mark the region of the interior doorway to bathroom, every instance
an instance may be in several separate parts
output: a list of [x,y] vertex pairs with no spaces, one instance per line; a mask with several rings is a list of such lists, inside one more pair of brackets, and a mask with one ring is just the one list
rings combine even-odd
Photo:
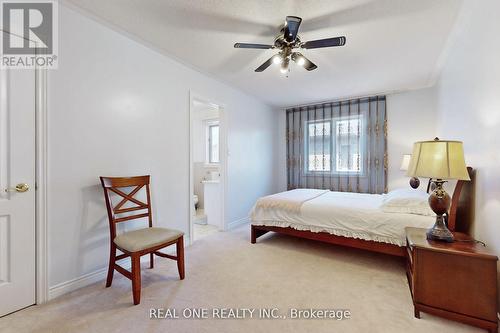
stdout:
[[226,163],[227,152],[226,145],[226,130],[224,120],[224,110],[222,105],[191,93],[190,100],[190,202],[190,238],[191,242],[210,236],[225,229],[224,205],[226,177],[227,172]]

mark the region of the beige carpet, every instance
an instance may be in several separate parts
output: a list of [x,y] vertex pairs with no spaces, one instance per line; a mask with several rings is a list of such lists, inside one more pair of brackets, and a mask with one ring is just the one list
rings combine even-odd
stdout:
[[[63,296],[44,305],[31,307],[0,319],[0,332],[284,332],[440,332],[484,332],[479,329],[423,314],[421,320],[415,319],[402,262],[396,258],[277,235],[264,236],[255,246],[249,243],[249,225],[231,232],[219,233],[202,239],[186,250],[186,279],[179,282],[175,262],[159,258],[155,270],[143,269],[142,304],[133,307],[129,281],[116,272],[112,288],[104,289],[104,283],[98,283]],[[292,320],[288,319],[163,319],[149,320],[149,308],[176,308],[180,312],[185,308],[279,308],[284,315],[292,308],[305,308],[348,309],[352,312],[351,319],[340,321],[329,319]]]
[[205,237],[213,235],[214,233],[218,233],[219,231],[217,226],[208,224],[199,224],[193,223],[193,236],[195,241],[199,240]]

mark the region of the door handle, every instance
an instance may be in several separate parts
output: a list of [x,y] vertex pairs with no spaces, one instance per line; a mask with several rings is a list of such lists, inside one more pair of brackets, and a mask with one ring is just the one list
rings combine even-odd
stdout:
[[28,184],[24,183],[19,183],[13,188],[9,188],[5,189],[5,192],[17,192],[22,193],[27,192],[30,188]]

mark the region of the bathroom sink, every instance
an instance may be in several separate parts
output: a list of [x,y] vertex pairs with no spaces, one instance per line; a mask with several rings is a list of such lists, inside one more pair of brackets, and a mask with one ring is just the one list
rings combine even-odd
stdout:
[[214,179],[210,180],[202,180],[202,183],[207,184],[216,183],[220,183],[220,180],[218,179]]

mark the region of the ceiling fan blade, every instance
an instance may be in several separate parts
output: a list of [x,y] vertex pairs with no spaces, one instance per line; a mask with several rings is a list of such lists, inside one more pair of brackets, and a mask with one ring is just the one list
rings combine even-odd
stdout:
[[276,56],[274,56],[270,58],[256,69],[255,68],[255,72],[261,72],[268,68],[273,62],[273,58]]
[[304,64],[302,65],[307,71],[311,71],[316,69],[317,67],[317,65],[312,62],[308,59],[306,57],[302,56],[304,59]]
[[286,19],[286,23],[284,29],[284,37],[286,41],[290,43],[294,41],[296,39],[300,25],[302,20],[300,17],[292,16],[287,16]]
[[308,49],[322,48],[329,47],[341,46],[345,45],[346,41],[346,37],[342,36],[340,37],[331,38],[316,40],[305,42],[302,46],[303,48]]
[[316,65],[300,53],[298,52],[296,52],[292,54],[291,59],[295,62],[300,66],[304,67],[306,70],[311,71],[317,68],[317,65]]
[[234,48],[238,48],[255,49],[271,49],[275,47],[273,45],[261,44],[243,43],[235,43],[234,46]]

